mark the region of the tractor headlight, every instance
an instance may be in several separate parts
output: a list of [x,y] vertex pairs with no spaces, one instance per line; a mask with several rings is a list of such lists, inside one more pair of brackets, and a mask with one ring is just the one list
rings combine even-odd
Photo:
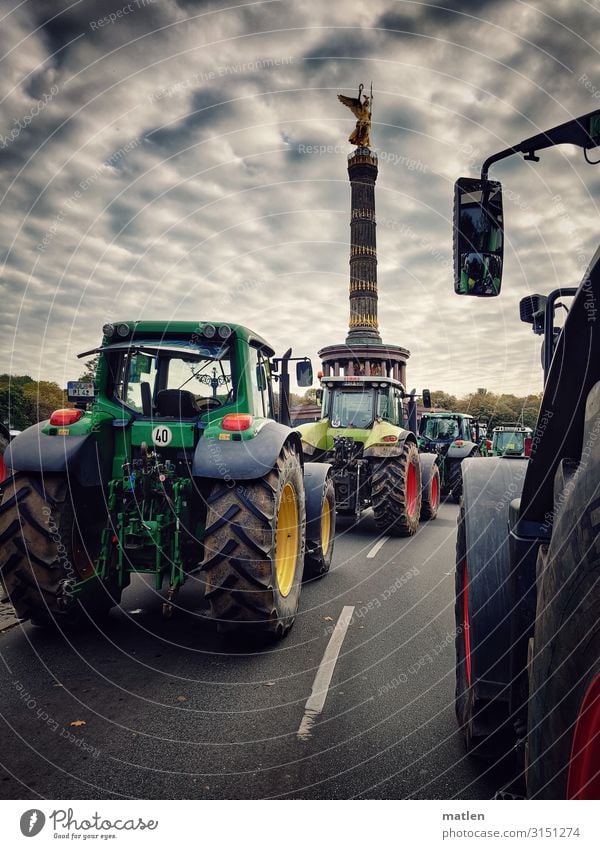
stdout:
[[122,323],[117,326],[116,331],[118,336],[123,337],[123,338],[129,335],[130,331],[129,325],[125,323]]
[[214,337],[216,333],[216,329],[214,325],[210,324],[206,324],[204,327],[203,331],[203,335],[207,338],[212,338]]
[[220,325],[218,332],[220,337],[225,340],[226,339],[230,337],[232,333],[232,329],[227,325],[222,325],[221,327]]
[[115,332],[115,328],[114,327],[111,323],[108,323],[103,326],[102,330],[105,337],[109,338],[113,336]]

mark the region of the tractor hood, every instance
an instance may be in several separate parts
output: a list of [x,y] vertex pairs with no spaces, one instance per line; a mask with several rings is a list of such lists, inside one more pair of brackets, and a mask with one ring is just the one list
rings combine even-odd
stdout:
[[304,453],[308,458],[317,453],[333,451],[334,440],[339,437],[348,437],[364,446],[363,456],[370,457],[393,455],[400,452],[407,437],[411,435],[409,431],[383,420],[376,420],[371,428],[365,429],[332,427],[330,419],[324,419],[319,422],[303,425],[297,429],[302,441]]

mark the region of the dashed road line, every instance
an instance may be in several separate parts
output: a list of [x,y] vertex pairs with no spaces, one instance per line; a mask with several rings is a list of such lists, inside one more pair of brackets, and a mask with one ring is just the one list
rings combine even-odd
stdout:
[[337,659],[346,633],[352,618],[355,608],[354,606],[344,606],[327,646],[314,680],[311,693],[305,705],[304,714],[297,733],[297,739],[304,741],[310,739],[312,728],[316,719],[322,712],[328,692]]
[[367,558],[370,559],[374,558],[379,551],[383,546],[390,538],[389,536],[384,536],[379,539],[367,554]]

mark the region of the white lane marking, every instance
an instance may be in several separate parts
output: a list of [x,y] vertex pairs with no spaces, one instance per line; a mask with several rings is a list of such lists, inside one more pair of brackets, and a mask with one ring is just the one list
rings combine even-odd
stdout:
[[315,721],[322,711],[325,703],[337,659],[346,633],[352,618],[355,606],[344,606],[327,646],[314,680],[311,693],[305,705],[304,715],[300,724],[297,734],[298,739],[305,741],[311,737],[311,731]]
[[368,553],[367,556],[368,559],[374,558],[379,551],[383,546],[390,538],[389,536],[384,536],[380,539],[379,539]]

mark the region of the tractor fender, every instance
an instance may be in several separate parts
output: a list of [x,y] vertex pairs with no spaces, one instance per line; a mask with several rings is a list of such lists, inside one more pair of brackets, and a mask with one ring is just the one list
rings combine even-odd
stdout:
[[45,434],[42,429],[49,423],[45,421],[31,426],[13,438],[5,451],[4,458],[6,467],[15,471],[41,473],[65,473],[73,476],[83,487],[99,486],[108,480],[110,471],[109,462],[101,457],[97,440],[93,434],[71,435],[63,436]]
[[402,429],[398,429],[397,438],[396,442],[385,443],[381,442],[374,445],[370,446],[363,451],[363,458],[373,458],[382,459],[397,456],[403,453],[404,447],[407,442],[411,442],[417,444],[414,436],[410,431]]
[[219,479],[227,481],[248,480],[262,478],[273,469],[284,443],[290,442],[295,448],[302,459],[302,447],[299,435],[287,427],[274,421],[267,421],[252,439],[240,441],[201,438],[195,450],[192,465],[192,476],[197,477]]
[[[510,679],[510,660],[512,599],[511,595],[509,534],[508,530],[510,503],[520,497],[527,468],[527,460],[476,457],[467,459],[462,465],[463,489],[461,513],[464,517],[466,564],[469,604],[472,613],[470,623],[471,662],[474,685],[483,691],[479,694],[485,698],[502,691]],[[457,564],[457,568],[463,569],[465,564]]]
[[473,450],[479,447],[476,443],[469,441],[464,441],[462,445],[458,446],[453,443],[450,445],[446,456],[450,459],[464,459],[470,455]]
[[428,492],[434,468],[437,462],[438,453],[420,453],[419,458],[421,469],[421,487],[423,492]]
[[331,465],[326,463],[306,462],[304,466],[304,481],[306,512],[306,539],[320,539],[321,516],[324,490],[327,479],[331,476]]

